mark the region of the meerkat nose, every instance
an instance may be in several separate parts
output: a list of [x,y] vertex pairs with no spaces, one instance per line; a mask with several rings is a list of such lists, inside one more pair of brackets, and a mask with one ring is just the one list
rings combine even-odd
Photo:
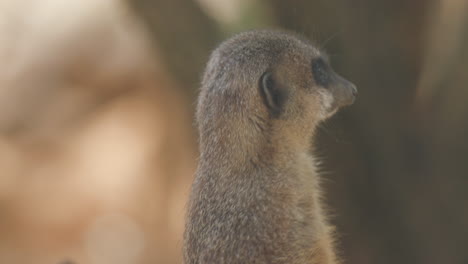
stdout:
[[351,87],[353,96],[356,97],[358,95],[358,91],[356,85],[352,83],[351,82]]
[[353,104],[355,101],[358,94],[358,91],[356,85],[350,82],[349,83],[349,89],[351,89],[352,97],[351,99],[351,103],[349,104]]

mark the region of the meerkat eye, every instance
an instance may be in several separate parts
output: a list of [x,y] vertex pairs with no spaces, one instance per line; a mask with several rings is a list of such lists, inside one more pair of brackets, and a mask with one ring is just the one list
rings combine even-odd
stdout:
[[317,58],[312,60],[312,71],[315,81],[319,86],[326,87],[328,86],[331,80],[330,72],[328,66],[322,58]]

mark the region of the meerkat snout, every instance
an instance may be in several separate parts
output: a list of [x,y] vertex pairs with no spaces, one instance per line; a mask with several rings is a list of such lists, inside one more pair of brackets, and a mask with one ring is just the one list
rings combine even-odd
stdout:
[[357,95],[357,89],[355,85],[338,74],[332,69],[328,62],[326,62],[323,58],[319,57],[312,60],[312,71],[314,76],[315,82],[320,88],[324,88],[329,91],[322,91],[322,99],[324,102],[326,110],[325,116],[328,117],[335,113],[337,109],[341,107],[353,104]]

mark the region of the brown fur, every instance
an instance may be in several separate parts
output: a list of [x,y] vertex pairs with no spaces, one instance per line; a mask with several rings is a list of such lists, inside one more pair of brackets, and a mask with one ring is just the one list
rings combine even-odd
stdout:
[[[324,55],[308,42],[289,33],[273,31],[253,31],[240,34],[224,42],[213,52],[204,75],[197,112],[200,136],[200,159],[190,198],[184,240],[184,258],[186,264],[297,263],[337,263],[333,247],[331,229],[322,208],[319,176],[316,171],[314,158],[310,153],[312,137],[317,124],[334,113],[339,107],[352,103],[356,89],[353,85],[329,70],[330,82],[324,88],[319,85],[317,73],[311,71],[311,61]],[[286,96],[279,112],[271,111],[259,89],[261,76],[265,72],[271,72],[276,85]]]

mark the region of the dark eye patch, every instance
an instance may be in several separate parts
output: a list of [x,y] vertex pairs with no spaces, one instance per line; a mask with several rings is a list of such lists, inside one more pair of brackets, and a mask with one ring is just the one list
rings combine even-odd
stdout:
[[325,61],[321,58],[317,58],[313,59],[311,64],[313,76],[314,76],[315,81],[319,86],[328,87],[331,81],[331,77],[330,70],[328,66]]

